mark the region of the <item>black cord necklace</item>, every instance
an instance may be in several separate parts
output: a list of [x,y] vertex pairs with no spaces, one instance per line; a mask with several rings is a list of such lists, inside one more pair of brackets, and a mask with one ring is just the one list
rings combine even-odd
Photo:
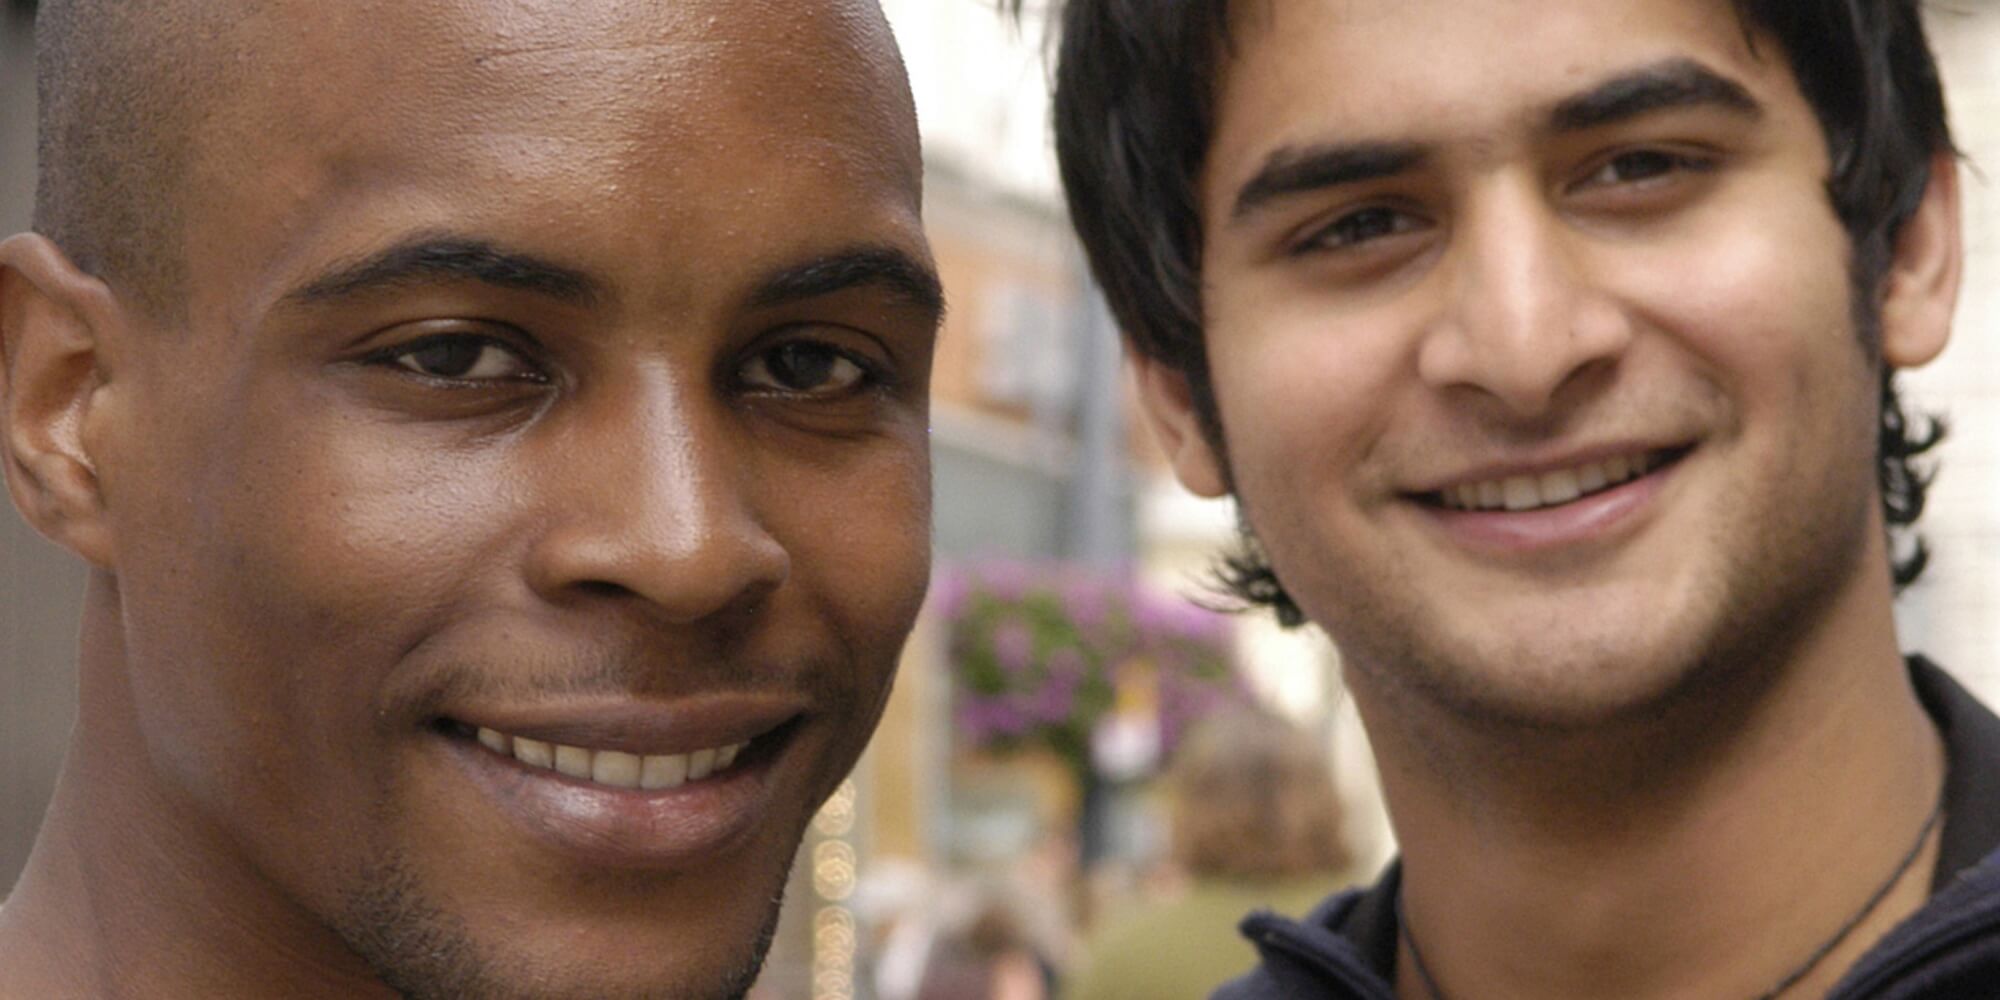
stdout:
[[[1944,814],[1944,789],[1941,783],[1936,801],[1913,843],[1888,876],[1858,910],[1849,917],[1836,932],[1817,947],[1798,965],[1758,996],[1755,1000],[1775,1000],[1807,975],[1882,903],[1913,865]],[[1396,899],[1396,915],[1401,939],[1411,956],[1413,966],[1431,1000],[1448,1000],[1426,963],[1403,909],[1400,887]]]

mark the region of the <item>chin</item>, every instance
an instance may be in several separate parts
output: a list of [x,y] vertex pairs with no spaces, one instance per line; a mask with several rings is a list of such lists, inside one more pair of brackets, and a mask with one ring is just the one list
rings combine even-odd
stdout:
[[[1351,658],[1356,668],[1443,710],[1449,716],[1476,729],[1569,733],[1601,731],[1661,717],[1699,670],[1697,666],[1637,659],[1622,651],[1571,648],[1563,650],[1402,651],[1384,661],[1362,652]],[[1386,670],[1370,662],[1392,664]]]
[[1511,661],[1488,661],[1478,675],[1461,677],[1455,691],[1441,692],[1461,718],[1493,726],[1556,733],[1607,733],[1661,722],[1672,716],[1674,706],[1689,700],[1689,693],[1707,686],[1708,672],[1703,661],[1680,656],[1638,655],[1629,652],[1568,650],[1569,656],[1542,656]]
[[[1747,710],[1781,677],[1781,669],[1834,603],[1841,566],[1828,566],[1828,572],[1791,579],[1789,587],[1757,587],[1726,572],[1694,573],[1683,579],[1711,581],[1710,585],[1620,587],[1587,595],[1552,595],[1452,629],[1398,628],[1392,648],[1354,648],[1353,665],[1376,683],[1402,690],[1477,730],[1520,731],[1588,737],[1695,735],[1708,746],[1734,713]],[[1435,608],[1433,621],[1452,620]]]
[[781,869],[763,891],[747,885],[736,901],[744,909],[718,921],[710,914],[680,914],[687,932],[674,941],[671,929],[644,919],[646,910],[689,909],[669,903],[639,907],[638,926],[627,920],[599,928],[574,924],[550,928],[533,916],[482,914],[475,920],[436,901],[406,865],[390,861],[357,882],[364,887],[349,896],[334,929],[386,985],[408,1000],[543,1000],[547,998],[725,1000],[743,997],[755,982],[775,933],[787,869]]
[[[1720,664],[1742,665],[1733,652],[1758,637],[1745,631],[1719,593],[1640,586],[1581,593],[1542,593],[1488,606],[1483,616],[1465,614],[1479,602],[1465,601],[1457,609],[1431,607],[1391,616],[1396,622],[1351,620],[1335,634],[1348,663],[1371,686],[1422,702],[1477,730],[1523,730],[1544,733],[1607,733],[1668,719],[1675,705],[1722,682]],[[1414,602],[1384,602],[1381,607],[1415,608]]]

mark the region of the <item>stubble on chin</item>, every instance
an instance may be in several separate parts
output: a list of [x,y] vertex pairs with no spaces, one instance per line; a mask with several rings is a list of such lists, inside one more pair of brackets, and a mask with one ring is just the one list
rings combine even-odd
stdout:
[[[1708,536],[1683,542],[1688,550],[1715,553],[1705,566],[1692,566],[1685,584],[1667,591],[1673,599],[1635,611],[1630,627],[1596,625],[1588,605],[1550,602],[1547,622],[1498,622],[1490,635],[1453,626],[1454,609],[1422,599],[1415,580],[1342,581],[1326,621],[1352,677],[1378,696],[1475,732],[1585,737],[1670,727],[1680,718],[1712,733],[1729,705],[1752,703],[1817,625],[1824,621],[1863,566],[1873,496],[1864,491],[1830,490],[1822,496],[1855,494],[1848,504],[1822,504],[1815,518],[1767,509],[1735,522],[1756,529],[1733,533],[1713,525]],[[1725,506],[1749,505],[1749,496],[1731,496]]]
[[507,958],[506,942],[476,942],[462,918],[438,905],[409,865],[397,858],[378,863],[356,880],[332,929],[366,962],[387,987],[406,1000],[695,1000],[742,1000],[756,982],[776,933],[788,868],[781,872],[760,929],[738,960],[712,982],[647,987],[614,985],[634,978],[620,975],[621,970],[589,970],[603,974],[592,984],[562,983],[559,971],[528,968]]

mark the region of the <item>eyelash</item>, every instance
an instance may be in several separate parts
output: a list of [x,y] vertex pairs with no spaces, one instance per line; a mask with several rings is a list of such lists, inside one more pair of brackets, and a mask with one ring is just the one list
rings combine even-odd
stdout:
[[[364,359],[367,363],[386,367],[398,373],[450,389],[476,389],[507,385],[543,385],[553,381],[531,357],[530,352],[501,338],[474,332],[450,332],[428,335],[381,350]],[[762,346],[735,366],[736,380],[747,391],[762,395],[825,398],[891,390],[895,386],[887,367],[873,359],[820,339],[794,338]],[[743,371],[761,362],[768,370],[774,355],[789,348],[808,348],[826,352],[832,364],[847,363],[855,368],[854,385],[828,393],[817,393],[812,389],[791,390],[750,384]],[[467,366],[476,371],[486,350],[504,351],[524,371],[516,375],[476,377],[437,374],[420,370],[408,362],[418,353],[442,347],[478,350]]]
[[[1311,228],[1288,249],[1291,256],[1302,256],[1317,253],[1349,251],[1420,229],[1424,223],[1420,216],[1390,205],[1374,204],[1342,213],[1326,223]],[[1371,227],[1374,231],[1357,236],[1351,231],[1368,222],[1386,219],[1387,230],[1378,225]]]
[[[1618,151],[1597,162],[1572,188],[1603,185],[1644,185],[1680,173],[1706,174],[1713,171],[1720,165],[1715,157],[1670,149],[1643,147]],[[1645,158],[1656,161],[1653,165],[1663,168],[1655,173],[1632,180],[1611,179],[1599,181],[1600,176],[1636,158]]]
[[[1618,151],[1599,161],[1580,179],[1569,186],[1571,192],[1595,189],[1623,188],[1629,190],[1667,182],[1676,174],[1708,174],[1719,168],[1719,160],[1713,156],[1652,147],[1641,147]],[[1311,228],[1304,237],[1291,244],[1287,252],[1292,256],[1353,250],[1422,228],[1424,222],[1419,215],[1386,204],[1371,204],[1343,213],[1325,224]],[[1640,157],[1652,161],[1648,165],[1660,168],[1645,176],[1627,180],[1616,177],[1599,180],[1608,171],[1615,171],[1622,165],[1629,167]],[[1354,236],[1352,230],[1370,222],[1378,222],[1370,231]],[[1387,216],[1387,229],[1377,221]]]
[[[431,334],[392,346],[370,356],[367,361],[433,384],[454,388],[478,388],[499,385],[545,384],[552,380],[532,358],[531,352],[504,339],[488,334],[463,331]],[[420,353],[438,348],[473,349],[480,353],[473,354],[469,367],[476,370],[487,349],[503,352],[523,371],[502,376],[472,377],[436,374],[420,370],[407,362]]]
[[[876,360],[826,341],[812,338],[794,338],[762,346],[737,366],[737,379],[750,392],[773,396],[816,399],[838,398],[892,390],[895,386],[889,370]],[[826,393],[818,393],[811,389],[793,390],[753,385],[742,375],[744,370],[762,361],[769,369],[769,359],[788,348],[809,348],[824,352],[836,363],[847,363],[857,369],[853,386]]]

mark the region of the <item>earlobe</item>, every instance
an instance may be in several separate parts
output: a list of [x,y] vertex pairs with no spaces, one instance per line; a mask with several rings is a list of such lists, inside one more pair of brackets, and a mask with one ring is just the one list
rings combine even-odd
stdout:
[[1890,264],[1881,282],[1882,351],[1885,364],[1895,368],[1917,367],[1934,359],[1946,345],[1958,296],[1963,260],[1957,159],[1948,151],[1934,155],[1925,192],[1915,212],[1897,235]]
[[1192,388],[1186,373],[1160,360],[1144,356],[1128,348],[1127,363],[1137,385],[1142,412],[1182,484],[1196,495],[1214,498],[1225,496],[1229,491],[1220,456],[1206,434],[1195,405]]
[[92,406],[108,377],[100,327],[111,316],[109,290],[100,282],[77,269],[55,245],[40,235],[25,234],[0,242],[0,458],[13,502],[35,529],[99,567],[110,567],[113,549],[97,465],[90,450]]

